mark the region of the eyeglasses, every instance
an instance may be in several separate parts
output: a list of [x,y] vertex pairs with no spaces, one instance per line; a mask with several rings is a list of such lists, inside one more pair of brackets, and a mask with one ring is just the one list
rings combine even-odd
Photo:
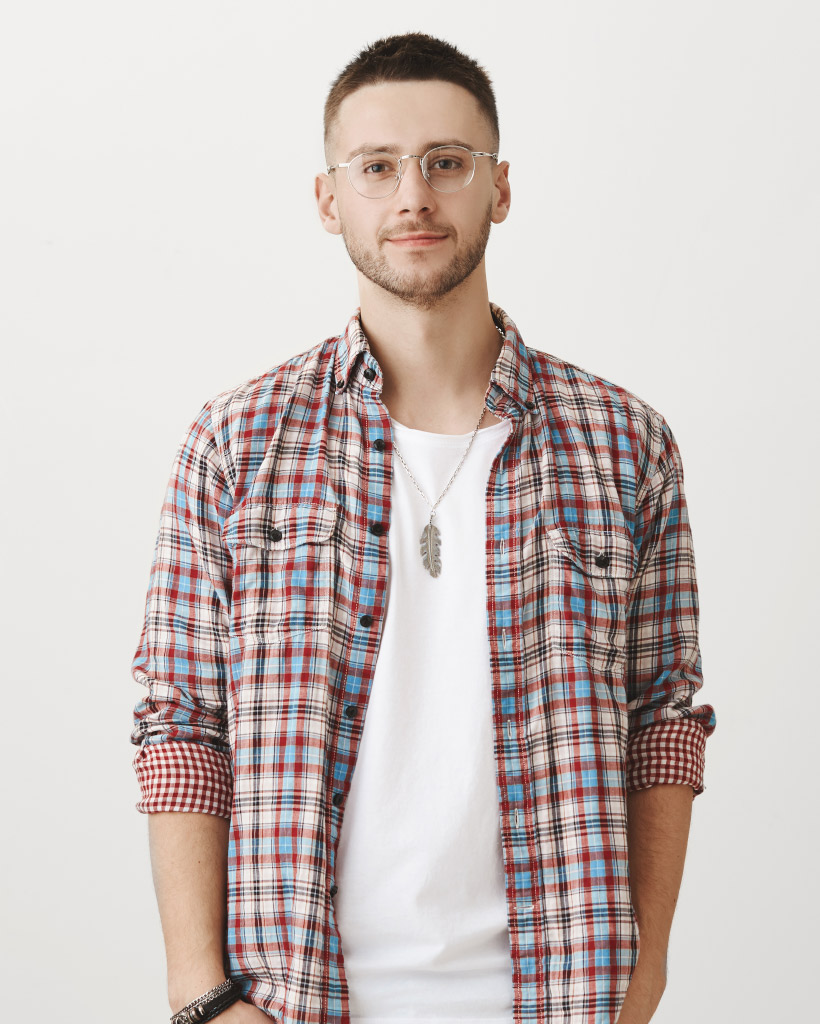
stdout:
[[392,194],[399,186],[403,173],[402,161],[413,158],[420,160],[422,173],[425,179],[435,190],[446,193],[456,192],[467,186],[472,181],[475,170],[475,157],[486,156],[497,159],[498,154],[473,151],[458,145],[434,147],[422,156],[408,154],[398,157],[391,153],[382,151],[361,153],[350,162],[327,166],[328,173],[339,167],[346,167],[349,182],[358,193],[367,198],[384,198]]

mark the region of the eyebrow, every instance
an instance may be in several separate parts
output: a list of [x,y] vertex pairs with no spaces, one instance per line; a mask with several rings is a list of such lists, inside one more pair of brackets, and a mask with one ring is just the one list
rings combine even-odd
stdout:
[[[363,144],[352,151],[348,154],[346,162],[350,162],[357,156],[365,152],[390,152],[397,155],[400,148],[397,144],[371,144]],[[424,143],[422,147],[424,153],[431,149],[441,146],[449,146],[456,145],[465,147],[472,152],[474,147],[469,143],[454,139],[446,139],[448,140],[431,141]]]

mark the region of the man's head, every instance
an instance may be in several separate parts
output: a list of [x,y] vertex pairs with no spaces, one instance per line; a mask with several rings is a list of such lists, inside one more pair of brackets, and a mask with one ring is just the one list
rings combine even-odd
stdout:
[[[431,308],[482,264],[491,224],[505,220],[509,206],[508,165],[487,156],[466,157],[476,165],[472,181],[457,192],[438,191],[423,177],[420,159],[403,159],[401,184],[390,196],[372,199],[359,193],[348,178],[347,168],[339,167],[316,178],[315,192],[324,226],[330,233],[341,234],[353,264],[366,279],[418,308]],[[480,66],[448,43],[419,32],[377,40],[345,68],[332,85],[325,106],[325,154],[328,167],[349,161],[364,146],[421,156],[434,144],[459,141],[472,151],[497,154],[499,142],[498,118],[491,82]],[[397,236],[428,231],[444,238],[436,244],[426,246],[399,244]]]

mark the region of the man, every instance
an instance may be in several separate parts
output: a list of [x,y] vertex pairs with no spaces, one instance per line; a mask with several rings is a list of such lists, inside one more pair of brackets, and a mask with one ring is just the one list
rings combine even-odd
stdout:
[[360,303],[344,331],[206,402],[180,442],[162,512],[134,678],[147,687],[132,733],[166,949],[171,1010],[189,1019],[343,1024],[396,1018],[645,1024],[665,988],[667,944],[683,868],[693,797],[702,791],[705,739],[716,727],[712,706],[691,704],[702,683],[695,570],[678,447],[663,417],[633,393],[525,343],[509,314],[489,300],[484,257],[491,225],[505,221],[510,207],[509,162],[498,160],[498,123],[492,87],[482,68],[448,43],[416,33],[376,41],[347,66],[333,84],[325,106],[326,171],[315,178],[318,211],[326,231],[341,235],[358,273]]

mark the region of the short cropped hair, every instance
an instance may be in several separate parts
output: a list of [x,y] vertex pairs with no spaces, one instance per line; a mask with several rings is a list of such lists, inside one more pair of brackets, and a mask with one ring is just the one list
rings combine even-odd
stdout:
[[442,80],[462,86],[475,97],[492,133],[491,151],[498,152],[500,137],[497,108],[492,82],[482,66],[448,42],[424,33],[415,32],[381,38],[368,46],[346,65],[331,85],[324,107],[324,149],[329,163],[337,160],[330,152],[341,105],[346,97],[363,86],[388,82],[422,80]]

